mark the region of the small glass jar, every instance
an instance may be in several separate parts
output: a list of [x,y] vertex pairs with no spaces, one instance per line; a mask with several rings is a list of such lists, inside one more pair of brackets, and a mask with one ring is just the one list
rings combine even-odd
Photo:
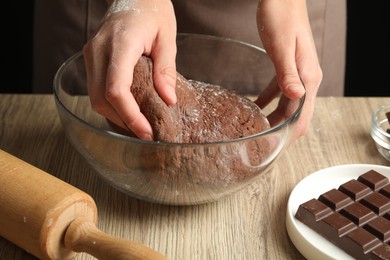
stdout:
[[386,159],[390,161],[390,123],[386,113],[390,113],[390,105],[381,105],[377,110],[373,112],[371,120],[371,135],[375,142],[377,148],[380,154]]

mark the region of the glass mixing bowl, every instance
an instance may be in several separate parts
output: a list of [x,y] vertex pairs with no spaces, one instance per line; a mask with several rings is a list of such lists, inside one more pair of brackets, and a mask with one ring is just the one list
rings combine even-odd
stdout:
[[390,122],[385,114],[390,113],[390,105],[381,105],[377,110],[372,113],[371,120],[371,135],[379,152],[386,160],[390,161]]
[[[237,139],[218,142],[193,144],[146,141],[119,134],[112,129],[106,119],[92,110],[87,92],[85,67],[82,52],[71,56],[58,70],[54,80],[54,95],[60,119],[67,137],[76,150],[81,154],[103,179],[118,189],[136,198],[155,203],[174,205],[191,205],[215,201],[233,193],[245,187],[271,168],[288,145],[296,122],[300,114],[305,98],[298,101],[292,114],[283,121],[263,132]],[[261,93],[274,76],[273,65],[264,50],[245,43],[229,39],[201,35],[179,34],[177,38],[177,69],[185,78],[216,84],[236,91],[243,95],[254,97]],[[278,102],[278,97],[263,109],[267,116],[274,111]]]

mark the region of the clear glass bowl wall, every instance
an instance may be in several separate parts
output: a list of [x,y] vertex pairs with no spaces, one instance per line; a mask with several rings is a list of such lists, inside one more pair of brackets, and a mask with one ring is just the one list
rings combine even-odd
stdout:
[[[68,139],[75,148],[95,170],[97,174],[114,187],[136,198],[155,203],[175,205],[192,205],[214,201],[232,194],[253,182],[264,173],[270,170],[273,164],[282,153],[289,142],[290,136],[299,115],[305,98],[303,98],[292,115],[284,121],[264,132],[247,137],[222,142],[195,144],[182,144],[145,141],[116,133],[102,116],[94,112],[91,108],[87,92],[85,67],[82,54],[78,53],[71,57],[59,68],[54,81],[54,95],[61,123]],[[254,97],[263,91],[274,75],[273,65],[264,50],[238,41],[210,36],[179,34],[177,38],[177,71],[187,78],[216,84],[236,91],[243,95]],[[276,108],[277,99],[264,109],[265,114],[271,113]],[[261,148],[264,143],[268,149]]]

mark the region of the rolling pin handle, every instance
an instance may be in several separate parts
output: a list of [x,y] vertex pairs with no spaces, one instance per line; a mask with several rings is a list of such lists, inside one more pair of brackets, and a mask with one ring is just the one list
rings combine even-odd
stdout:
[[65,246],[70,249],[76,252],[85,252],[101,260],[109,260],[113,259],[124,260],[167,260],[164,256],[150,248],[143,245],[142,244],[112,236],[101,231],[97,228],[95,224],[83,218],[77,218],[71,223],[66,232],[65,237]]

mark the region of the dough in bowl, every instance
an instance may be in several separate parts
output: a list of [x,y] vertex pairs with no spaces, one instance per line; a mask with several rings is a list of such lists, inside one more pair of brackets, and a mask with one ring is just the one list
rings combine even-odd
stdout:
[[232,91],[219,86],[192,80],[187,80],[177,72],[176,88],[177,102],[174,106],[169,106],[162,100],[156,91],[153,84],[153,64],[150,58],[142,56],[135,67],[134,72],[133,83],[131,87],[131,91],[140,107],[141,111],[149,121],[152,127],[155,141],[160,141],[178,143],[203,143],[230,140],[258,133],[270,127],[268,120],[259,107],[251,100]]
[[[258,136],[254,138],[236,140],[238,138],[258,133],[270,127],[267,119],[260,108],[251,100],[223,87],[192,80],[188,80],[178,73],[176,87],[177,101],[176,105],[168,106],[160,97],[153,86],[153,64],[150,58],[142,57],[136,65],[131,90],[141,110],[152,126],[155,141],[159,141],[158,145],[146,143],[137,143],[136,147],[123,147],[124,153],[121,158],[124,168],[129,167],[141,170],[140,179],[147,178],[148,185],[144,185],[139,189],[153,197],[155,201],[168,201],[173,204],[187,204],[195,198],[199,201],[206,202],[202,199],[205,194],[210,197],[221,196],[234,187],[240,187],[243,182],[249,181],[269,166],[280,143],[278,138],[272,135]],[[123,134],[134,135],[129,132],[111,125]],[[213,142],[226,141],[225,144],[214,145]],[[136,186],[136,182],[127,185]]]

